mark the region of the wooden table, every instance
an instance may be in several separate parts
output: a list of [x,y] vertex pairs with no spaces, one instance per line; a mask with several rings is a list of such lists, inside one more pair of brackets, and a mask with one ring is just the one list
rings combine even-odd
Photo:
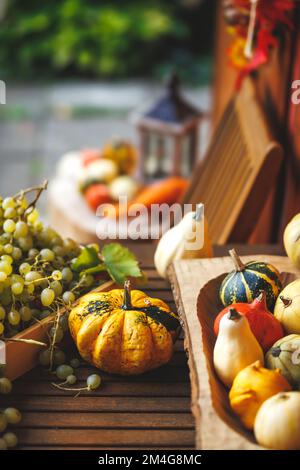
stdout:
[[[85,393],[74,399],[74,393],[60,391],[51,386],[51,376],[45,371],[38,367],[14,382],[13,394],[0,398],[0,406],[16,406],[23,413],[23,420],[16,429],[19,439],[21,449],[139,449],[193,449],[195,440],[194,423],[190,408],[190,391],[189,374],[182,336],[176,343],[173,360],[166,366],[138,377],[127,378],[108,375],[101,372],[103,383],[100,390],[89,394]],[[146,290],[150,296],[158,297],[164,300],[174,309],[176,309],[169,284],[159,278],[153,266],[154,245],[147,243],[138,243],[130,246],[138,256],[149,280]],[[239,253],[264,253],[281,254],[279,247],[239,247]],[[87,365],[79,368],[79,386],[84,386],[84,379],[95,369]],[[216,255],[225,255],[227,248],[221,247],[216,250]]]

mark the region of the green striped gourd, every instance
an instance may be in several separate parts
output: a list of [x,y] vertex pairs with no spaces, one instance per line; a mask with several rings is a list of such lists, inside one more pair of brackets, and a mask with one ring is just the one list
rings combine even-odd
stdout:
[[240,302],[251,302],[259,295],[261,291],[265,291],[268,309],[273,312],[275,303],[276,300],[282,287],[280,282],[278,270],[271,264],[259,261],[252,261],[244,264],[239,257],[234,249],[229,251],[231,257],[235,266],[235,270],[229,273],[223,281],[220,290],[220,298],[223,305],[226,306]]

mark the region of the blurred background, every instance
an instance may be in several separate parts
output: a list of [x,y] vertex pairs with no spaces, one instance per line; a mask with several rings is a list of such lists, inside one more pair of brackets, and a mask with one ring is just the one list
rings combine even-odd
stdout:
[[[176,0],[171,2],[162,0],[124,0],[95,2],[91,0],[54,0],[45,3],[35,0],[0,0],[0,78],[6,82],[7,92],[7,104],[0,107],[0,160],[1,164],[0,181],[1,195],[10,194],[34,184],[53,174],[56,162],[64,152],[85,147],[100,147],[114,135],[136,141],[136,130],[128,118],[131,112],[147,101],[161,94],[166,78],[175,68],[179,76],[186,96],[198,107],[205,111],[210,108],[210,86],[212,77],[213,33],[215,18],[215,2],[200,0]],[[205,146],[205,139],[201,139],[201,145]]]

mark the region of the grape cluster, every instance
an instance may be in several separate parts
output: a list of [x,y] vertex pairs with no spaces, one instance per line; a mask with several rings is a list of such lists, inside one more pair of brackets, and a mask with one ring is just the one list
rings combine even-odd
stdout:
[[[0,337],[11,337],[34,322],[41,320],[62,306],[70,305],[77,297],[93,286],[94,278],[90,275],[79,276],[72,268],[72,263],[81,252],[81,247],[71,239],[62,239],[55,230],[44,225],[34,204],[29,203],[23,192],[13,197],[0,198]],[[63,337],[63,327],[59,326],[56,330],[56,343]]]
[[[0,411],[0,450],[7,450],[5,449],[16,447],[18,443],[18,439],[15,433],[7,431],[7,427],[11,425],[16,425],[21,421],[22,417],[20,411],[13,407],[9,407]],[[12,384],[8,378],[2,377],[0,380],[0,395],[2,394],[6,395],[10,393],[12,389]]]

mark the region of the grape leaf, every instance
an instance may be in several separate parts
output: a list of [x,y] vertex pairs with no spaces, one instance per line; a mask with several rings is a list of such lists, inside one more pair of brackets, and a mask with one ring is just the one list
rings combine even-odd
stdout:
[[131,251],[121,245],[117,243],[111,243],[103,247],[102,252],[103,260],[108,272],[113,280],[120,285],[124,284],[127,277],[133,277],[138,278],[142,277],[142,273],[139,267],[137,259]]
[[72,269],[77,272],[80,272],[87,269],[97,266],[101,263],[102,265],[102,263],[99,258],[97,251],[92,247],[85,246],[82,250],[80,254],[76,260],[72,263]]

